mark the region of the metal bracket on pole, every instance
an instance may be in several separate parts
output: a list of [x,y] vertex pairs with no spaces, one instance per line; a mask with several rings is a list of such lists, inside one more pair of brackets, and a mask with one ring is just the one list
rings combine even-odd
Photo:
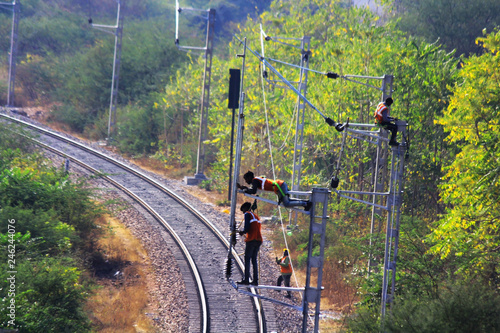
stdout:
[[[119,81],[119,74],[121,57],[123,26],[123,15],[121,15],[121,7],[124,0],[117,0],[117,15],[116,24],[113,26],[90,23],[92,27],[93,27],[104,32],[113,34],[115,38],[114,56],[111,89],[110,102],[107,139],[109,144],[113,138],[116,128],[116,116],[117,100]],[[89,22],[93,22],[90,19]]]

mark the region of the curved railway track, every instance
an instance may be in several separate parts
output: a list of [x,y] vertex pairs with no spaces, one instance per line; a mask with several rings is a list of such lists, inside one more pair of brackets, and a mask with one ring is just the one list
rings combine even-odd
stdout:
[[[235,291],[226,280],[223,271],[223,265],[228,249],[227,234],[225,237],[203,214],[181,197],[161,183],[142,172],[81,143],[25,121],[0,113],[1,119],[21,124],[30,130],[38,133],[37,142],[45,148],[78,164],[94,173],[100,173],[109,182],[142,206],[162,225],[174,239],[182,254],[176,258],[186,286],[189,311],[189,332],[267,332],[263,309],[258,299],[243,295]],[[237,258],[238,268],[241,274],[242,264]],[[253,315],[249,314],[249,309],[253,309]]]

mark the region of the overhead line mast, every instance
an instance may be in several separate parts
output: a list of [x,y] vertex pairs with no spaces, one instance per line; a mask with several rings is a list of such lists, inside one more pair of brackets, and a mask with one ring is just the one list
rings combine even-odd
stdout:
[[[386,232],[382,293],[381,316],[385,317],[387,305],[391,305],[394,298],[396,277],[396,267],[399,239],[399,222],[401,211],[404,176],[404,161],[406,157],[403,150],[407,149],[406,129],[408,125],[406,121],[396,119],[396,124],[403,139],[400,146],[392,146],[391,168],[387,191],[383,191],[387,181],[387,169],[388,157],[386,145],[389,141],[387,133],[380,128],[374,132],[375,124],[360,124],[347,122],[346,124],[337,123],[325,115],[319,110],[297,89],[287,80],[269,63],[268,59],[249,48],[244,46],[262,62],[264,68],[271,70],[276,75],[309,106],[323,117],[326,122],[340,132],[345,131],[349,136],[377,145],[377,154],[373,188],[373,192],[357,191],[348,191],[336,190],[339,184],[338,173],[339,163],[337,163],[337,171],[331,181],[331,185],[339,197],[345,198],[372,206],[372,218],[370,230],[370,246],[372,248],[375,219],[383,210],[387,211]],[[332,72],[319,72],[300,66],[301,70],[312,71],[334,79],[340,78],[376,89],[382,92],[383,101],[392,95],[393,89],[393,75],[385,75],[381,77],[354,75],[342,75]],[[382,80],[382,86],[378,87],[367,83],[361,82],[355,79],[373,79]],[[366,201],[352,196],[355,195],[363,196],[367,195],[371,197],[372,201]],[[369,265],[372,264],[373,257],[370,253]],[[341,143],[345,145],[345,134]],[[239,38],[235,36],[240,42]]]
[[90,0],[89,1],[89,24],[93,27],[104,32],[109,33],[115,36],[114,58],[113,65],[113,69],[111,87],[110,102],[108,122],[108,130],[107,137],[108,143],[112,141],[116,128],[116,113],[118,92],[119,80],[119,75],[121,60],[122,39],[123,31],[123,15],[121,15],[121,7],[125,0],[116,0],[117,4],[117,13],[116,24],[112,26],[108,25],[94,24],[91,16]]
[[[190,50],[195,50],[204,51],[204,60],[205,58],[200,110],[200,121],[196,171],[194,177],[185,177],[185,181],[187,185],[196,185],[203,181],[209,179],[204,175],[205,155],[205,149],[204,142],[207,138],[208,134],[208,111],[210,104],[210,89],[212,62],[213,50],[215,15],[215,9],[204,10],[189,8],[183,8],[179,7],[179,1],[176,0],[176,21],[175,44],[179,50],[189,51]],[[181,46],[179,36],[179,14],[184,11],[189,11],[206,13],[207,27],[205,47],[185,46]]]
[[0,7],[7,9],[10,5],[12,8],[12,18],[11,39],[10,43],[9,64],[8,82],[7,107],[14,107],[15,89],[15,84],[16,62],[17,50],[18,28],[19,21],[20,3],[15,0],[11,3],[0,2]]
[[[309,197],[312,204],[311,211],[306,211],[302,209],[289,208],[310,216],[309,234],[306,283],[304,288],[297,288],[270,286],[250,286],[250,291],[247,291],[244,286],[237,286],[230,278],[230,274],[226,274],[226,276],[233,287],[241,293],[247,294],[251,296],[270,301],[302,311],[303,315],[302,333],[306,333],[308,327],[309,309],[312,303],[316,304],[314,308],[315,312],[313,320],[314,332],[319,332],[319,326],[320,304],[321,299],[324,252],[326,240],[326,226],[328,219],[328,202],[330,195],[330,191],[326,188],[314,188],[309,192],[289,192],[291,193]],[[241,156],[243,135],[243,102],[240,102],[240,111],[235,166],[233,184],[233,199],[231,203],[231,211],[230,224],[231,234],[233,235],[235,231],[235,217],[236,205],[237,179],[239,175],[239,169]],[[265,289],[282,290],[303,292],[302,302],[301,307],[270,298],[256,293],[255,289]],[[244,195],[253,199],[266,202],[275,205],[280,203],[260,197],[245,193]],[[256,53],[246,46],[246,40],[242,42],[246,55],[246,49],[255,54]],[[226,273],[230,273],[230,267],[226,265]],[[241,89],[240,95],[243,100],[245,95]],[[269,64],[271,70],[276,71]],[[320,249],[317,249],[318,241]],[[287,85],[291,85],[288,81]]]

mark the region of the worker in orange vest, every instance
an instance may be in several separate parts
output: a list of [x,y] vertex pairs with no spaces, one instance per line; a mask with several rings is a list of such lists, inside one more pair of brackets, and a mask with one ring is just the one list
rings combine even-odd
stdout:
[[274,192],[278,197],[278,203],[282,203],[286,207],[290,207],[299,206],[304,207],[304,211],[309,211],[312,206],[312,202],[305,200],[289,199],[289,192],[287,183],[282,180],[278,179],[274,180],[263,177],[255,177],[253,171],[248,171],[243,177],[246,183],[251,185],[251,187],[243,186],[238,183],[237,184],[238,189],[242,189],[244,193],[253,194],[257,193],[257,190],[270,191]]
[[[263,241],[261,230],[261,222],[259,217],[256,213],[251,211],[252,204],[250,202],[246,202],[239,208],[244,215],[244,229],[239,232],[240,236],[246,234],[245,241],[245,252],[244,256],[245,262],[244,280],[237,282],[238,284],[247,285],[251,284],[256,286],[258,285],[258,269],[257,258],[260,247]],[[250,264],[252,264],[253,270],[253,278],[251,283],[249,282],[250,274]]]
[[[283,255],[279,260],[277,256],[276,259],[276,263],[281,266],[280,267],[281,274],[278,279],[277,282],[277,286],[281,286],[283,281],[285,287],[290,287],[290,280],[292,272],[292,268],[290,260],[289,255],[288,249],[285,248],[283,251]],[[287,295],[284,297],[291,298],[291,292],[287,290]]]
[[393,103],[393,98],[389,97],[383,102],[379,103],[375,111],[374,115],[376,123],[380,126],[385,128],[391,132],[391,136],[390,140],[389,145],[393,146],[397,146],[400,144],[396,140],[398,130],[398,126],[391,122],[397,119],[389,116],[390,112],[389,108]]

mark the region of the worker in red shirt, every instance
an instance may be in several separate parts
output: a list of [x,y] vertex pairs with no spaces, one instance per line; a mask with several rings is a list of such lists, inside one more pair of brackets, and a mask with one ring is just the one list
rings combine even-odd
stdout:
[[239,208],[244,214],[244,229],[239,232],[240,236],[246,234],[245,241],[245,266],[244,279],[237,284],[250,285],[250,264],[252,264],[253,270],[253,278],[251,284],[257,286],[258,284],[258,269],[257,258],[260,247],[263,241],[261,230],[261,222],[259,216],[250,210],[252,205],[250,202],[246,202]]

